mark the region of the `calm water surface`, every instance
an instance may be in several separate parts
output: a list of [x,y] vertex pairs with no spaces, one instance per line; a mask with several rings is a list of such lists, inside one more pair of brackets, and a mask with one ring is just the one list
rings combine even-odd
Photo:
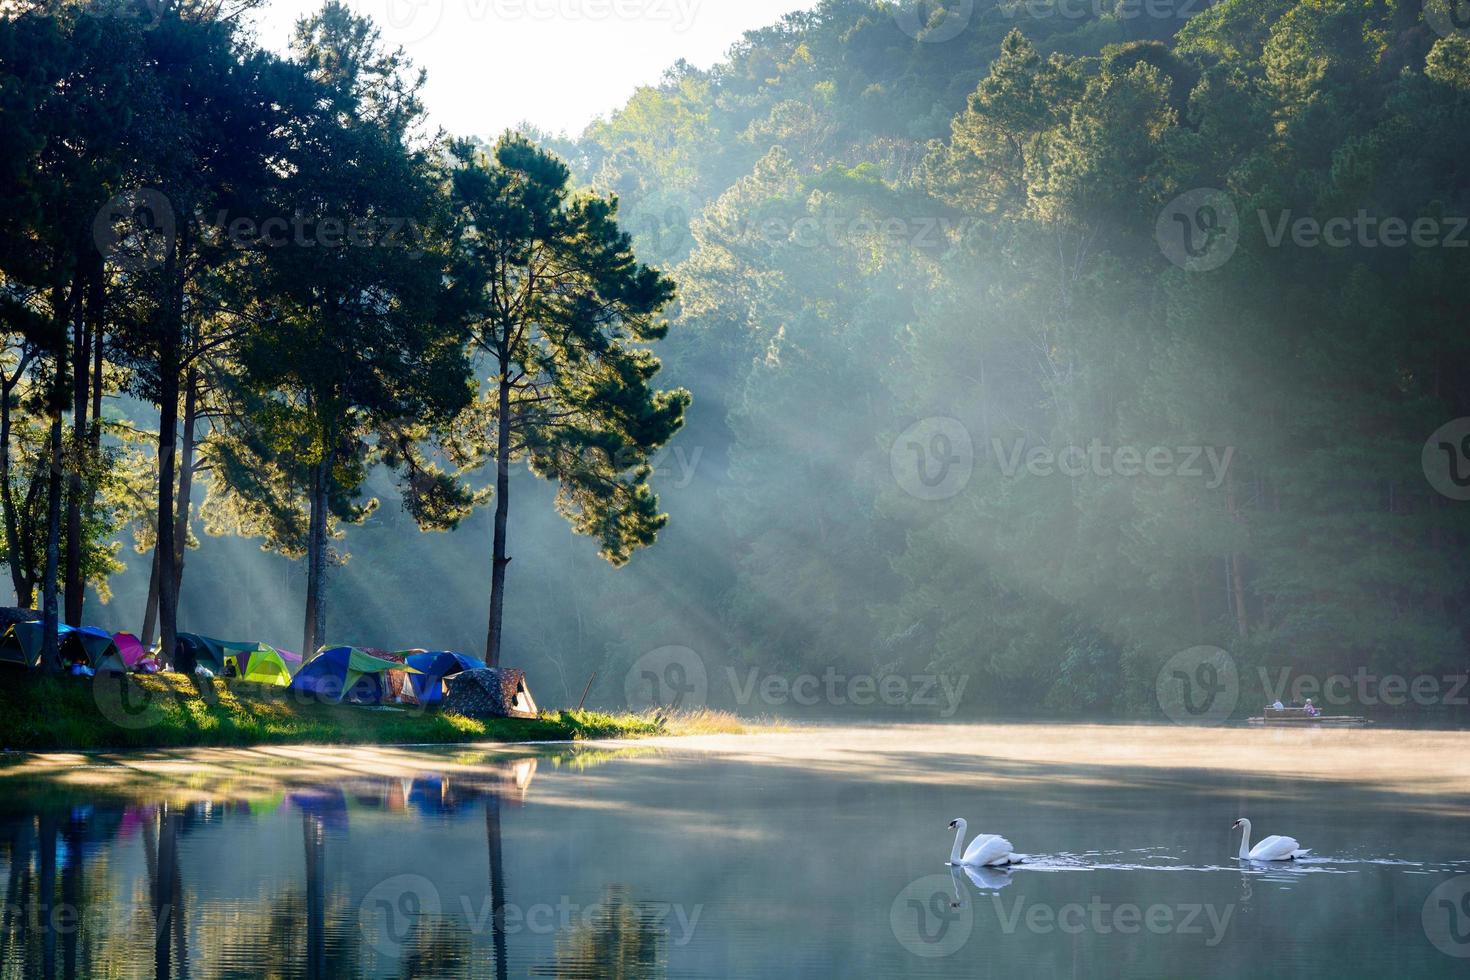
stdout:
[[[5,889],[0,977],[491,977],[1058,976],[1063,977],[1466,976],[1470,961],[1470,739],[1466,734],[1032,726],[837,729],[614,746],[425,750],[268,750],[9,760],[0,766],[0,881]],[[945,865],[957,815],[975,830],[1004,833],[1032,862],[1011,873],[953,874]],[[1253,818],[1256,834],[1288,833],[1313,853],[1290,867],[1242,866],[1229,825],[1241,814]]]

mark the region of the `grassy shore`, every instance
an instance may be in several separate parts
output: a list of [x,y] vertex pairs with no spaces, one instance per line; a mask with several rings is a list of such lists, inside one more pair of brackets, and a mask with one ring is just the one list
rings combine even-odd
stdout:
[[546,711],[537,719],[476,719],[414,708],[375,708],[317,703],[283,689],[240,682],[211,681],[175,674],[90,679],[46,676],[33,672],[0,668],[0,749],[26,752],[296,744],[429,744],[633,738],[682,734],[739,732],[743,728],[733,716],[704,712],[684,716],[612,715],[587,711]]

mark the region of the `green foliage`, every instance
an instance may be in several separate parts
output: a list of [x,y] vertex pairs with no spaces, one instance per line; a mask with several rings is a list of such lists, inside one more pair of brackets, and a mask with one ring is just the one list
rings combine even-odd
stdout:
[[493,148],[493,160],[466,143],[456,145],[453,192],[458,221],[453,295],[468,331],[469,348],[492,365],[491,390],[476,416],[485,420],[486,454],[501,469],[524,456],[537,476],[558,484],[557,507],[577,532],[598,539],[602,555],[613,564],[625,564],[635,550],[651,545],[667,522],[649,486],[649,458],[679,430],[691,398],[687,391],[657,391],[650,385],[661,366],[645,345],[663,338],[669,327],[658,315],[674,296],[673,282],[636,261],[629,236],[617,227],[617,200],[571,193],[569,169],[559,159],[519,136],[507,135]]
[[[353,627],[473,650],[481,637],[481,569],[508,561],[503,527],[489,562],[477,505],[516,493],[517,599],[505,608],[506,648],[551,695],[572,700],[595,669],[594,699],[621,700],[624,673],[648,650],[687,645],[703,656],[718,703],[726,667],[970,675],[968,709],[1151,713],[1156,670],[1171,653],[1206,643],[1230,648],[1245,673],[1276,663],[1313,671],[1433,672],[1464,662],[1470,605],[1466,510],[1426,485],[1419,450],[1438,425],[1470,414],[1463,249],[1299,246],[1273,229],[1302,216],[1455,219],[1470,212],[1470,45],[1428,29],[1417,6],[1336,0],[1223,0],[1190,17],[1021,17],[1014,5],[980,6],[956,38],[912,37],[885,1],[828,0],[746,37],[708,71],[682,63],[574,141],[518,137],[436,144],[420,131],[419,75],[340,5],[303,24],[290,60],[256,53],[225,25],[179,21],[148,37],[120,26],[17,17],[0,32],[0,53],[33,60],[29,72],[0,72],[0,173],[19,190],[0,204],[0,311],[31,397],[17,417],[18,493],[67,367],[57,349],[80,259],[75,222],[44,222],[41,204],[71,186],[80,217],[132,179],[246,218],[297,212],[314,235],[336,214],[412,216],[421,232],[412,249],[274,250],[191,238],[180,334],[206,391],[206,525],[296,556],[333,534],[362,558],[336,580]],[[161,271],[109,279],[114,382],[153,399],[160,384]],[[1214,449],[1219,473],[1037,475],[1001,466],[1010,453],[1091,445]],[[976,472],[951,498],[918,501],[895,480],[898,434],[932,417],[958,421],[976,447]],[[1160,243],[1159,216],[1182,193],[1219,189],[1240,217],[1233,256],[1209,272],[1177,267]],[[56,93],[65,77],[100,78],[94,96],[135,89],[145,120],[104,127]],[[60,136],[87,122],[109,163],[97,166]],[[410,522],[373,506],[396,475]],[[630,566],[615,576],[567,534],[553,507],[611,563]],[[424,544],[414,528],[466,528]],[[149,74],[150,57],[190,70]]]

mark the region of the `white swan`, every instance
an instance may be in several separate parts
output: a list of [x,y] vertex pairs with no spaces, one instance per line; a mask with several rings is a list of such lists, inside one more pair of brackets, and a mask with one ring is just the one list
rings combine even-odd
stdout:
[[1003,866],[1021,863],[1025,856],[1014,853],[1010,841],[996,835],[979,834],[961,854],[961,850],[967,828],[967,822],[962,818],[956,818],[948,826],[957,832],[949,863],[955,865],[989,867]]
[[1301,849],[1298,842],[1293,838],[1275,835],[1264,838],[1252,848],[1249,841],[1251,833],[1251,820],[1241,817],[1232,825],[1232,830],[1243,828],[1242,840],[1238,858],[1244,860],[1273,861],[1291,860],[1309,853],[1308,849]]

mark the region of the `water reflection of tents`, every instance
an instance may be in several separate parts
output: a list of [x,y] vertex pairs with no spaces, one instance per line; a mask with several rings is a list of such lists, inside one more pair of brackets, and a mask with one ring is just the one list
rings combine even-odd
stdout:
[[323,825],[339,829],[346,826],[348,822],[348,810],[346,796],[339,787],[310,787],[288,792],[285,797],[286,802],[294,808],[318,821]]
[[413,668],[373,656],[359,649],[348,647],[338,647],[321,651],[298,671],[290,686],[293,691],[301,691],[327,701],[378,704],[385,700],[388,690],[384,675],[389,671],[406,671],[411,674],[418,673]]

